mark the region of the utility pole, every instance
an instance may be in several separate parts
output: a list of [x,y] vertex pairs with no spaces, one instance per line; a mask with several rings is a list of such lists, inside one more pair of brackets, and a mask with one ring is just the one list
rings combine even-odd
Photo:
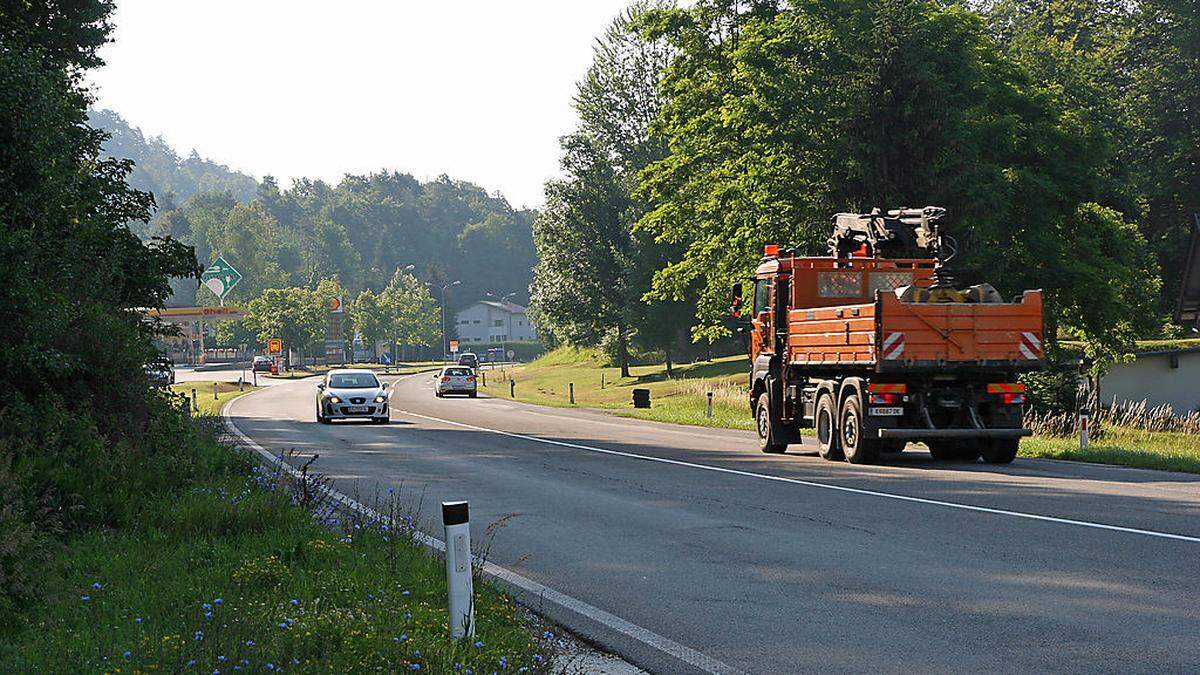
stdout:
[[446,325],[446,289],[460,284],[462,280],[456,280],[446,284],[441,287],[441,314],[442,334],[443,362],[446,362],[446,356],[449,351],[448,336]]

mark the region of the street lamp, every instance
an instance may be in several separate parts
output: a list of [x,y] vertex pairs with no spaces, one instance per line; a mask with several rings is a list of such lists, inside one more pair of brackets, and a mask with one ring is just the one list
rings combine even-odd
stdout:
[[442,344],[443,348],[443,361],[446,361],[445,357],[449,350],[445,316],[446,314],[446,290],[451,287],[461,284],[461,280],[456,280],[446,284],[441,287],[441,300],[442,298],[441,309],[442,315],[441,320],[443,336]]

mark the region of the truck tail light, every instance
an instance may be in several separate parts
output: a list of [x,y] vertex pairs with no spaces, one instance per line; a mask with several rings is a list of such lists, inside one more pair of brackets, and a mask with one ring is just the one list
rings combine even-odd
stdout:
[[1026,392],[1026,388],[1024,384],[1018,383],[992,383],[987,385],[987,393],[992,394],[999,394],[1022,393]]
[[870,404],[875,405],[894,405],[900,402],[901,397],[900,394],[890,393],[884,393],[880,394],[871,394],[869,400]]
[[907,393],[907,384],[885,383],[871,383],[867,388],[869,393],[890,394],[903,394]]
[[1018,405],[1026,403],[1026,394],[1022,393],[1004,393],[1002,396],[1003,403],[1007,405]]

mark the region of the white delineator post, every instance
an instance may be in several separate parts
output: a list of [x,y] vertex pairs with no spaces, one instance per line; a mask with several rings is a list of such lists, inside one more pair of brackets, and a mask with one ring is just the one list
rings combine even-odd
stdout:
[[713,392],[710,391],[706,393],[706,418],[712,418],[713,414]]
[[1089,443],[1089,414],[1085,411],[1081,411],[1079,415],[1080,447],[1081,450],[1087,450]]
[[463,501],[442,502],[442,518],[445,532],[449,619],[451,638],[473,637],[475,633],[474,618],[472,569],[468,502]]
[[569,402],[571,405],[575,405],[574,388],[573,383],[569,383]]

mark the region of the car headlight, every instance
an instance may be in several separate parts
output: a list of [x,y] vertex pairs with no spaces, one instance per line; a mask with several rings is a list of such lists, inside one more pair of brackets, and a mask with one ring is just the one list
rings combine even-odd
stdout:
[[375,403],[383,403],[387,400],[386,399],[384,395],[380,394],[381,395],[376,396],[374,400]]
[[335,404],[340,403],[341,401],[340,397],[330,395],[328,398],[329,402]]

